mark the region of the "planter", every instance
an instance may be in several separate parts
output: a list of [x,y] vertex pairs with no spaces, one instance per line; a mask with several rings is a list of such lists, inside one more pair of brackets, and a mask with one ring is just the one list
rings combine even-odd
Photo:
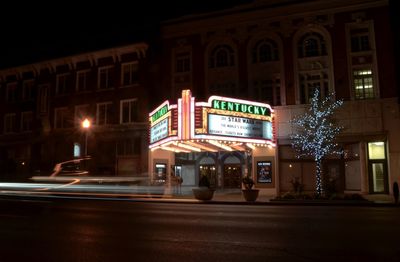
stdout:
[[216,190],[205,187],[201,187],[197,188],[193,188],[192,190],[195,198],[199,200],[211,200],[213,197],[214,191]]
[[243,195],[246,201],[252,202],[256,201],[257,197],[258,199],[259,190],[257,189],[244,189],[242,190],[243,194]]

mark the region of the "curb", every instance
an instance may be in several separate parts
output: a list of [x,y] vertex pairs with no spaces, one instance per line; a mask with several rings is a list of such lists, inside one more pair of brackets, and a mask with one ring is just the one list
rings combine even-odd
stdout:
[[281,200],[257,201],[253,202],[232,200],[199,200],[192,198],[174,198],[173,196],[157,195],[108,194],[103,194],[103,195],[87,193],[88,194],[72,194],[56,192],[47,192],[50,194],[28,194],[28,192],[21,194],[18,192],[4,192],[0,192],[0,200],[23,200],[27,199],[34,200],[40,200],[54,198],[66,200],[92,200],[121,201],[144,202],[162,203],[189,204],[236,205],[281,206],[343,206],[378,207],[400,207],[398,204],[387,202],[359,201],[343,200],[345,201],[329,200]]

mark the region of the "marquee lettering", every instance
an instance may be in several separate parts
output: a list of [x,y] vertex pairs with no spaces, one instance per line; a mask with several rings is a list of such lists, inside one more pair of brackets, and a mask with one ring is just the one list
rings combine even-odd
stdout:
[[255,105],[244,104],[242,103],[225,101],[217,100],[213,100],[212,103],[212,107],[215,109],[245,113],[267,116],[271,116],[271,112],[269,108]]

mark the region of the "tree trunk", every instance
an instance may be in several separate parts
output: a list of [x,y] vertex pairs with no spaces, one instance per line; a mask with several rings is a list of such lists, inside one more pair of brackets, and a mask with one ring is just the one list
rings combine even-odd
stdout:
[[322,161],[321,159],[317,159],[316,162],[316,191],[318,196],[321,196],[322,194],[322,173],[321,175],[322,167]]

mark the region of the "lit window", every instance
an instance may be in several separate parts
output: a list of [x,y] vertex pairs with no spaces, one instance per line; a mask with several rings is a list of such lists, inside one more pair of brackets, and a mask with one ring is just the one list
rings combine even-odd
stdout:
[[81,148],[79,143],[74,143],[74,148],[73,153],[74,157],[81,157]]
[[385,143],[383,142],[371,142],[369,143],[368,144],[368,156],[370,160],[385,159]]
[[373,79],[372,69],[366,69],[364,70],[357,70],[353,71],[353,81],[354,85],[355,97],[357,99],[365,99],[374,98]]

